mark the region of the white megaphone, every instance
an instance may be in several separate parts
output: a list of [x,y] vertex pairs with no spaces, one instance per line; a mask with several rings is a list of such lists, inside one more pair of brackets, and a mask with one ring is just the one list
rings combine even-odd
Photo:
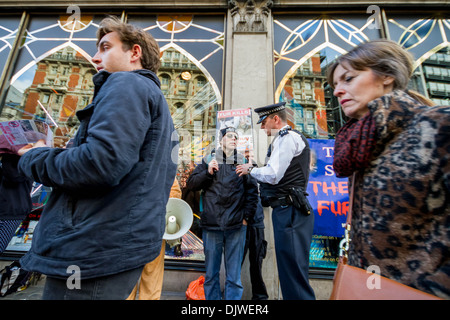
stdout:
[[163,236],[163,240],[168,240],[170,246],[175,245],[182,236],[189,230],[192,225],[193,221],[193,213],[191,208],[188,203],[181,199],[175,198],[169,198],[168,202],[166,206],[166,223],[165,232]]

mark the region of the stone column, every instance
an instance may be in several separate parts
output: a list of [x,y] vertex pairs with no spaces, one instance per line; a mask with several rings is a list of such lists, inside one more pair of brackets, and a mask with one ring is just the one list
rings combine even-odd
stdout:
[[[251,0],[245,1],[228,0],[229,7],[227,19],[227,33],[225,67],[224,109],[238,109],[251,107],[252,109],[274,103],[273,43],[272,20],[271,9],[273,1],[262,0],[258,1]],[[265,237],[268,244],[267,255],[263,262],[263,275],[270,299],[279,299],[278,280],[278,274],[276,264],[271,213],[271,209],[265,208]],[[267,136],[256,123],[258,117],[253,113],[253,124],[255,151],[255,156],[259,165],[263,165],[269,142]],[[251,285],[249,271],[248,254],[242,269],[242,279],[244,287],[243,299],[251,299]]]

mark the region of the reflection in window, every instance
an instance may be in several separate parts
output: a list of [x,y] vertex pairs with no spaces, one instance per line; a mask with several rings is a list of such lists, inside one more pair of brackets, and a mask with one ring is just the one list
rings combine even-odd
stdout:
[[409,87],[420,92],[431,99],[438,105],[450,105],[450,47],[446,47],[435,53],[425,60],[422,63],[416,70],[413,78]]
[[[213,144],[216,122],[216,111],[220,108],[221,102],[222,73],[224,41],[225,37],[224,28],[224,18],[223,14],[213,15],[191,15],[187,14],[161,15],[138,15],[130,14],[127,21],[141,27],[152,34],[158,42],[162,53],[162,63],[158,75],[161,80],[163,92],[168,102],[174,123],[180,137],[180,146],[179,163],[177,177],[183,192],[183,199],[189,203],[192,208],[194,215],[199,216],[199,193],[186,190],[185,183],[196,164],[200,162],[207,149]],[[200,236],[195,218],[191,232]],[[183,258],[189,259],[188,255]]]
[[[185,183],[196,164],[200,162],[207,149],[214,145],[216,121],[216,111],[220,109],[221,102],[222,73],[225,32],[224,31],[224,14],[200,15],[183,14],[163,15],[150,15],[128,14],[128,22],[135,24],[152,34],[158,43],[162,52],[162,63],[158,75],[161,79],[162,89],[168,103],[174,123],[180,138],[180,146],[179,163],[177,177],[183,192],[183,199],[188,202],[192,209],[195,217],[199,216],[199,192],[191,192],[185,188]],[[191,233],[200,237],[198,229],[198,220],[194,219],[194,223],[191,229]],[[166,250],[166,258],[177,258]],[[189,248],[182,243],[182,249],[189,253]],[[190,259],[187,253],[182,259]],[[184,81],[181,86],[180,80]]]
[[0,75],[2,72],[7,60],[11,50],[19,25],[20,17],[16,16],[2,16],[0,22]]
[[450,58],[448,42],[448,35],[450,31],[450,27],[449,20],[438,17],[424,17],[420,15],[395,16],[388,14],[387,17],[389,32],[391,39],[399,43],[413,55],[416,68],[409,85],[409,89],[415,90],[429,98],[439,105],[448,105],[450,92]]
[[56,147],[64,147],[76,130],[78,122],[74,113],[86,106],[93,95],[92,75],[96,73],[96,68],[72,47],[68,46],[44,58],[31,68],[16,79],[11,85],[6,98],[6,102],[0,117],[0,121],[5,121],[13,119],[37,119],[45,121],[54,129],[54,142]]
[[327,57],[325,52],[323,51],[315,54],[301,65],[296,70],[285,84],[279,97],[280,101],[287,101],[287,107],[293,111],[288,113],[288,122],[294,127],[303,131],[310,138],[327,138],[334,135],[339,127],[340,123],[336,123],[336,117],[340,118],[340,110],[336,100],[332,95],[326,83],[326,73]]
[[[195,161],[202,157],[206,146],[208,146],[213,138],[207,134],[213,132],[209,129],[214,128],[218,101],[214,91],[201,70],[192,63],[188,68],[184,68],[175,61],[179,60],[189,59],[173,48],[169,48],[164,52],[163,57],[173,57],[173,60],[162,60],[166,63],[160,67],[158,75],[162,82],[162,88],[166,90],[165,96],[169,106],[174,122],[176,128],[180,134],[180,150],[182,166],[186,166],[186,162]],[[191,145],[193,140],[198,139],[201,134],[202,144],[202,148],[196,149]]]
[[[29,23],[26,27],[26,36],[22,40],[14,71],[0,115],[0,121],[15,119],[36,119],[47,121],[54,131],[55,146],[63,146],[76,130],[76,122],[75,111],[81,108],[81,96],[87,96],[91,97],[93,92],[92,75],[97,72],[85,57],[95,54],[96,50],[95,46],[97,25],[94,21],[98,21],[103,17],[97,17],[81,15],[80,20],[71,20],[68,15],[54,16],[50,15],[42,16],[31,16]],[[43,106],[39,106],[38,100]]]
[[[183,190],[184,199],[190,204],[195,215],[199,216],[198,207],[198,192],[190,192],[184,188],[187,179],[197,163],[201,161],[206,151],[214,140],[216,117],[216,113],[218,106],[218,98],[203,72],[183,54],[172,48],[167,48],[162,55],[162,63],[157,76],[161,79],[161,86],[169,106],[175,126],[180,136],[180,152],[178,174],[180,185]],[[183,239],[192,242],[183,244],[182,251],[186,253],[185,259],[204,260],[201,242],[201,234],[194,224],[192,229]],[[176,258],[171,254],[171,249],[167,248],[165,257]],[[198,223],[198,217],[193,223]],[[182,260],[183,257],[176,257]],[[195,250],[190,249],[195,246]]]
[[[277,85],[275,96],[276,101],[286,101],[289,109],[289,123],[298,130],[302,130],[308,138],[317,138],[322,139],[333,138],[346,119],[336,99],[332,94],[332,90],[326,82],[326,67],[338,56],[348,51],[355,46],[371,39],[377,39],[380,35],[378,30],[369,28],[367,19],[350,15],[343,17],[334,17],[326,16],[314,18],[296,15],[280,15],[274,17],[274,44],[275,74]],[[306,113],[305,108],[311,111]]]
[[206,83],[206,79],[204,77],[200,76],[196,78],[196,83],[198,88],[199,86],[199,88],[204,86]]
[[[92,75],[97,72],[90,63],[84,58],[95,53],[95,37],[96,25],[92,24],[92,17],[83,16],[80,22],[74,22],[79,26],[67,24],[67,16],[36,16],[31,18],[26,28],[26,37],[22,39],[20,49],[4,102],[0,109],[0,122],[15,119],[36,119],[47,122],[51,127],[53,131],[55,146],[64,146],[69,139],[74,135],[77,125],[75,111],[84,108],[87,101],[92,97],[93,92]],[[42,208],[48,199],[51,189],[35,183],[33,190],[33,210],[23,222],[17,234],[11,241],[6,250],[23,252],[28,251],[31,245],[33,228],[38,222]],[[8,41],[13,42],[16,32],[11,32]],[[3,17],[0,25],[5,26]],[[7,30],[0,27],[0,37],[3,30]],[[0,50],[0,60],[4,51]]]
[[[71,21],[68,16],[49,16],[32,17],[27,28],[27,36],[23,40],[6,98],[6,103],[1,110],[0,121],[15,119],[38,119],[46,121],[53,126],[56,146],[63,146],[74,133],[78,125],[75,113],[90,103],[94,89],[92,78],[96,71],[88,61],[96,52],[96,39],[95,34],[102,16],[88,16],[82,15],[80,20]],[[128,14],[128,22],[142,27],[153,35],[158,42],[162,51],[160,72],[161,88],[167,99],[172,116],[180,137],[180,150],[178,179],[182,189],[189,174],[214,139],[208,130],[215,128],[215,113],[221,103],[221,93],[224,34],[224,15],[194,17],[190,15],[164,16],[146,15],[135,17]],[[183,241],[184,255],[182,259],[204,260],[198,218]],[[18,18],[11,24],[3,18],[0,24],[0,40],[8,44],[15,36],[14,23],[18,24]],[[195,217],[199,216],[199,192],[189,194],[183,188],[183,198],[191,205]],[[0,62],[6,59],[10,46],[0,47]],[[29,243],[22,250],[29,250]]]

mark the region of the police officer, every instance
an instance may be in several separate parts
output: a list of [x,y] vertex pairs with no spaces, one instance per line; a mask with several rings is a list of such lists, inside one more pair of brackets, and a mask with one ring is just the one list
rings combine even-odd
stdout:
[[265,166],[260,168],[247,164],[241,165],[236,168],[236,172],[240,175],[250,174],[260,182],[261,203],[265,206],[269,206],[273,208],[272,216],[278,272],[283,298],[287,300],[315,300],[315,294],[309,283],[308,275],[309,267],[309,254],[314,222],[314,216],[307,200],[305,193],[309,177],[310,151],[308,142],[304,135],[287,125],[287,117],[285,107],[285,102],[254,109],[260,117],[258,123],[268,136],[274,136],[267,155]]

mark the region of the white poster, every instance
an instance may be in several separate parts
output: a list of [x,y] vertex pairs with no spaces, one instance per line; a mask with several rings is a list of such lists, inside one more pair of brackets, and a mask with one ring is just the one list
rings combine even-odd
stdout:
[[[237,151],[245,155],[247,153],[253,153],[253,148],[254,144],[253,140],[252,119],[252,111],[250,107],[246,109],[240,109],[217,111],[217,128],[216,137],[220,136],[218,131],[224,128],[231,127],[235,128],[238,134],[239,138],[237,146]],[[219,142],[219,139],[216,139],[217,143]],[[216,144],[216,150],[218,147]]]

